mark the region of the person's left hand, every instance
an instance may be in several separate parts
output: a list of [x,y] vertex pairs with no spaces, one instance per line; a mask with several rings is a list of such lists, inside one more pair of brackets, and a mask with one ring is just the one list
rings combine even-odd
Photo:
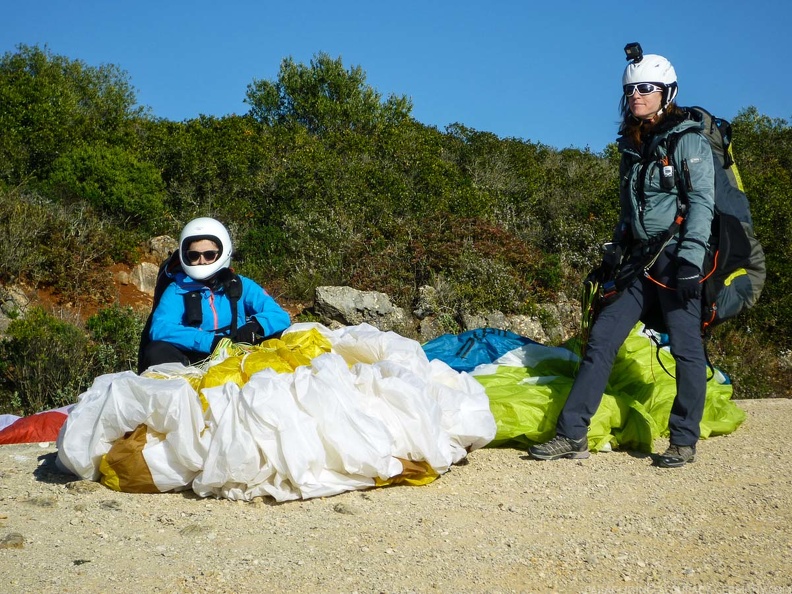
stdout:
[[241,342],[251,344],[258,344],[263,339],[263,328],[255,318],[251,318],[251,320],[239,328],[236,335],[235,342]]
[[680,263],[677,274],[677,293],[680,299],[685,302],[693,299],[697,299],[701,297],[701,293],[700,272],[698,267],[683,261]]

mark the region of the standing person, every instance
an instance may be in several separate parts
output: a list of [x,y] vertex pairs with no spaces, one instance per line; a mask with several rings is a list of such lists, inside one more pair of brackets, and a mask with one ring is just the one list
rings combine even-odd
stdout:
[[[700,331],[702,269],[714,211],[714,169],[709,141],[697,131],[680,135],[672,156],[668,154],[668,136],[689,128],[700,130],[703,124],[692,119],[674,101],[678,90],[676,72],[669,61],[660,55],[643,55],[639,44],[631,44],[624,48],[630,61],[623,74],[622,117],[618,146],[620,153],[620,216],[611,244],[621,249],[606,254],[595,274],[601,282],[613,278],[619,251],[624,250],[636,273],[614,301],[603,307],[593,326],[577,376],[556,426],[556,435],[551,441],[528,448],[535,459],[582,458],[589,457],[587,435],[589,423],[600,403],[618,350],[638,321],[661,318],[669,335],[671,352],[676,362],[676,394],[669,417],[670,446],[656,461],[661,467],[679,467],[694,461],[706,394],[706,359]],[[681,204],[686,210],[684,220],[675,228],[675,221]],[[649,278],[642,273],[647,266]]]
[[164,272],[169,276],[170,283],[163,292],[153,311],[142,342],[139,366],[141,372],[152,365],[170,362],[179,362],[189,366],[207,358],[222,337],[228,337],[235,341],[255,344],[268,337],[277,336],[290,325],[290,317],[263,288],[251,279],[235,274],[230,268],[233,249],[230,236],[224,225],[215,219],[204,217],[191,220],[181,232],[178,251],[180,266],[175,272]]

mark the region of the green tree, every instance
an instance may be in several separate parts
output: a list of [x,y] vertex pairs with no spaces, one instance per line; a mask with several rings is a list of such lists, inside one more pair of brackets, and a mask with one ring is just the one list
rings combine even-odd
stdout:
[[242,227],[260,222],[257,218],[262,211],[271,212],[271,178],[273,170],[281,166],[282,154],[278,152],[272,132],[250,117],[234,115],[220,118],[205,116],[179,123],[162,120],[143,121],[139,127],[139,152],[145,160],[156,164],[168,190],[167,206],[176,229],[195,216],[213,215],[231,223],[238,220]]
[[786,120],[770,118],[759,114],[757,108],[751,107],[741,111],[733,121],[733,152],[749,199],[757,237],[762,244],[766,256],[767,272],[766,284],[757,307],[750,311],[749,319],[773,334],[780,344],[792,341],[792,262],[789,257],[792,247],[792,206],[789,199],[792,194],[792,128]]
[[130,117],[143,114],[142,108],[135,107],[136,99],[126,73],[113,65],[89,66],[83,62],[52,54],[46,47],[20,45],[15,53],[7,52],[0,60],[0,179],[15,184],[31,177],[42,179],[58,156],[87,142],[103,141],[109,144],[125,144],[131,140]]
[[325,53],[319,53],[311,61],[309,66],[296,62],[290,57],[282,61],[277,81],[255,80],[248,86],[245,102],[250,105],[250,114],[259,121],[270,126],[278,124],[297,124],[306,128],[310,133],[319,135],[347,130],[362,133],[371,133],[383,126],[395,124],[409,117],[413,105],[407,97],[391,95],[383,101],[381,94],[367,84],[365,72],[358,66],[345,69],[340,57],[335,60]]

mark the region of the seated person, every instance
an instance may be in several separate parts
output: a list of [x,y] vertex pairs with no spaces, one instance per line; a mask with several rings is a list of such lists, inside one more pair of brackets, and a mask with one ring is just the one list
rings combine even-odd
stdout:
[[172,280],[162,294],[151,315],[148,337],[144,337],[139,363],[139,372],[153,365],[170,362],[180,362],[186,366],[202,361],[210,355],[221,338],[227,337],[237,342],[256,344],[267,338],[278,336],[290,325],[290,317],[263,288],[251,279],[235,274],[230,268],[232,249],[231,238],[225,226],[215,219],[204,217],[188,222],[180,235],[178,255],[182,267],[172,273],[166,272]]

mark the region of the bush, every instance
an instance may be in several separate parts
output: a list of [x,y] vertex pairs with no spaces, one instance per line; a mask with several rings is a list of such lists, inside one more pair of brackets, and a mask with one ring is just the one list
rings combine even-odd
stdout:
[[145,321],[144,316],[131,308],[115,304],[107,308],[102,309],[87,320],[86,327],[92,338],[94,343],[95,375],[137,369],[138,348]]
[[23,416],[73,403],[78,395],[89,386],[93,378],[93,359],[89,340],[85,333],[77,327],[46,312],[40,307],[29,309],[25,317],[12,321],[7,331],[7,338],[0,343],[0,412],[11,413]]
[[48,239],[47,226],[48,212],[45,202],[15,190],[0,190],[0,235],[3,239],[0,243],[0,282],[14,282],[42,264],[44,257],[41,247]]
[[91,209],[81,205],[73,205],[66,208],[55,209],[47,222],[47,242],[40,246],[41,262],[27,275],[33,280],[50,286],[64,299],[80,302],[107,303],[113,296],[113,284],[109,268],[114,239],[124,234],[94,214]]
[[126,150],[120,148],[99,146],[89,146],[73,150],[55,161],[47,186],[54,196],[67,203],[82,200],[120,223],[131,221],[146,229],[157,229],[164,213],[165,185],[156,167],[146,162],[142,162]]
[[792,263],[788,255],[792,249],[792,206],[789,197],[792,192],[792,128],[786,120],[769,118],[761,115],[752,107],[740,112],[733,122],[734,156],[749,198],[756,235],[765,250],[767,269],[767,279],[759,304],[749,312],[750,323],[779,344],[789,344],[792,337]]
[[15,53],[8,52],[0,57],[0,164],[0,178],[16,185],[28,179],[45,179],[54,160],[75,147],[88,143],[102,142],[115,145],[125,144],[130,141],[135,129],[132,125],[145,110],[137,106],[133,88],[126,72],[111,64],[93,67],[83,62],[52,54],[47,48],[20,45]]
[[59,318],[39,307],[30,308],[24,317],[12,321],[7,331],[7,337],[0,342],[0,413],[11,413],[23,416],[73,403],[79,394],[86,390],[98,375],[136,369],[138,344],[144,323],[143,316],[129,307],[114,305],[90,317],[86,323],[87,333],[81,327]]
[[711,341],[708,346],[708,352],[714,365],[728,374],[734,386],[734,398],[739,399],[772,398],[792,398],[792,368],[783,366],[777,348],[766,342],[761,335],[754,332],[743,324],[737,323],[727,323],[715,330]]

